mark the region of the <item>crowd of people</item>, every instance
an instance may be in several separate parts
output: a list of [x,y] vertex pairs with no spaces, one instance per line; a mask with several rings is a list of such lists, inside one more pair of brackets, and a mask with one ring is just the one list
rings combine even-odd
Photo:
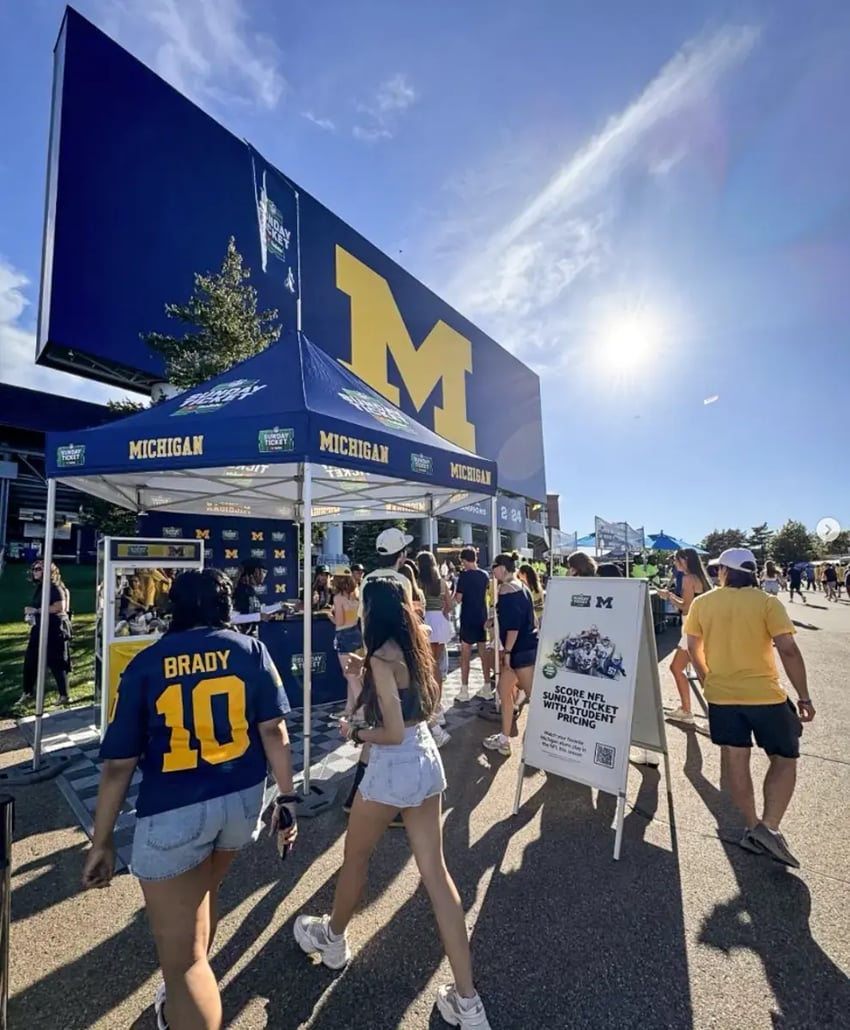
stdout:
[[[91,846],[84,867],[83,888],[106,887],[114,874],[113,827],[137,768],[141,776],[131,868],[140,881],[163,976],[154,1001],[159,1030],[222,1026],[219,989],[207,958],[216,930],[218,890],[236,853],[259,835],[269,769],[279,792],[268,817],[283,857],[299,834],[291,755],[285,719],[290,706],[279,674],[260,639],[232,628],[234,597],[250,571],[234,586],[224,573],[210,569],[178,576],[170,586],[171,621],[167,632],[132,660],[123,675],[101,752],[103,763]],[[447,783],[439,749],[447,743],[442,696],[447,646],[457,628],[461,649],[461,691],[455,703],[470,705],[470,667],[477,656],[485,674],[478,704],[500,722],[499,731],[483,739],[484,748],[509,756],[516,708],[531,692],[546,585],[516,554],[500,554],[483,570],[472,547],[461,552],[462,566],[451,580],[429,551],[408,558],[412,538],[396,528],[379,534],[373,571],[355,567],[311,584],[334,622],[337,655],[347,682],[347,698],[339,720],[340,736],[361,748],[353,785],[344,807],[349,814],[345,851],[330,913],[299,915],[293,929],[298,946],[336,971],[352,960],[347,931],[365,884],[370,856],[385,829],[404,827],[432,906],[454,980],[437,991],[437,1009],[450,1026],[487,1030],[490,1024],[475,985],[463,908],[445,861],[442,837],[442,797]],[[801,729],[815,714],[793,625],[777,595],[785,583],[784,571],[767,562],[762,570],[747,549],[728,549],[714,565],[717,586],[694,549],[676,551],[665,597],[683,617],[682,632],[670,667],[680,702],[670,719],[692,723],[687,665],[692,664],[708,703],[710,739],[724,750],[731,793],[745,821],[740,847],[791,866],[799,865],[779,827],[793,795]],[[620,576],[621,569],[577,551],[565,561],[570,576]],[[761,807],[757,804],[749,765],[753,741],[770,758]],[[615,660],[609,643],[600,632],[575,642],[608,667]],[[70,601],[56,569],[51,571],[51,618],[65,619]],[[778,655],[798,699],[792,704],[780,683],[774,653]]]
[[[83,888],[107,887],[114,872],[113,827],[137,767],[142,771],[130,868],[140,881],[163,976],[154,1001],[159,1030],[222,1026],[221,999],[207,956],[215,934],[218,890],[235,854],[258,836],[267,768],[280,791],[269,818],[283,855],[297,837],[297,798],[293,791],[291,752],[284,717],[290,709],[281,678],[261,640],[232,627],[234,591],[243,605],[252,606],[262,570],[245,568],[236,586],[218,570],[183,573],[170,590],[171,622],[166,633],[132,660],[122,676],[101,752],[103,762],[91,846],[83,873]],[[459,704],[469,704],[470,665],[476,648],[485,671],[483,703],[493,697],[492,676],[500,702],[502,731],[486,739],[483,746],[509,755],[511,724],[520,693],[530,697],[544,593],[533,568],[522,568],[516,554],[497,554],[488,575],[470,547],[461,554],[463,566],[451,586],[429,551],[408,559],[411,536],[389,528],[376,539],[376,568],[367,575],[357,567],[311,585],[334,622],[337,654],[349,689],[339,723],[340,735],[361,748],[351,793],[345,804],[349,817],[345,851],[330,913],[299,915],[293,930],[297,943],[332,969],[342,969],[352,958],[346,933],[365,884],[370,855],[386,828],[403,825],[429,897],[455,981],[440,988],[435,1001],[444,1021],[463,1030],[487,1030],[489,1023],[473,978],[468,934],[460,898],[445,862],[442,838],[442,800],[446,779],[439,748],[449,741],[441,697],[447,645],[454,635],[452,616],[458,614],[464,685]],[[491,647],[497,628],[500,647]]]

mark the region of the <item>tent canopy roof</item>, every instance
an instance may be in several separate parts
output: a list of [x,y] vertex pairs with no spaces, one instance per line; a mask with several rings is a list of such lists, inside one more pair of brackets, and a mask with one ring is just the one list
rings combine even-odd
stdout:
[[496,463],[472,454],[416,422],[299,333],[286,332],[280,342],[203,385],[146,410],[102,427],[47,435],[47,475],[130,510],[293,519],[302,518],[304,463],[312,463],[312,517],[323,522],[392,517],[429,517],[496,495]]

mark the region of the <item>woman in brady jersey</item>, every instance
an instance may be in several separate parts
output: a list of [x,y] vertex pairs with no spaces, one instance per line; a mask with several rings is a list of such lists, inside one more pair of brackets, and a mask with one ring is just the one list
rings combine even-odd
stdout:
[[[225,573],[211,569],[178,576],[170,593],[173,610],[170,631],[131,660],[120,682],[101,749],[102,767],[92,844],[84,866],[83,889],[109,886],[114,867],[113,828],[138,764],[142,772],[131,866],[141,885],[164,979],[154,1000],[159,1030],[181,1030],[186,1027],[216,1030],[223,1025],[219,989],[206,957],[217,927],[217,890],[236,853],[258,835],[268,765],[280,791],[294,803],[289,739],[283,716],[290,710],[280,677],[263,643],[229,629],[232,611],[232,586]],[[295,819],[283,836],[288,843],[296,839]],[[278,808],[275,804],[272,829],[277,829]]]

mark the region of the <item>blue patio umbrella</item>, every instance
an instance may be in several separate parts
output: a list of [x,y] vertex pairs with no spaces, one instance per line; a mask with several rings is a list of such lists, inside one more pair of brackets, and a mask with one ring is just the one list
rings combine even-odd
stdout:
[[648,534],[649,546],[649,550],[660,551],[674,551],[682,549],[688,546],[679,540],[667,534],[662,531],[658,534]]

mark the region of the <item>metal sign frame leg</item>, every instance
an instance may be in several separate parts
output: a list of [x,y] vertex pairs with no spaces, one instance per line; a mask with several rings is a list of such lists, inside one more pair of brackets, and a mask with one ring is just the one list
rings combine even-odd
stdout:
[[623,835],[625,814],[626,796],[625,789],[618,794],[615,821],[616,827],[613,857],[615,861],[620,859]]
[[521,803],[521,798],[525,767],[525,762],[521,759],[519,766],[518,776],[513,809],[512,813],[514,816],[518,814]]

